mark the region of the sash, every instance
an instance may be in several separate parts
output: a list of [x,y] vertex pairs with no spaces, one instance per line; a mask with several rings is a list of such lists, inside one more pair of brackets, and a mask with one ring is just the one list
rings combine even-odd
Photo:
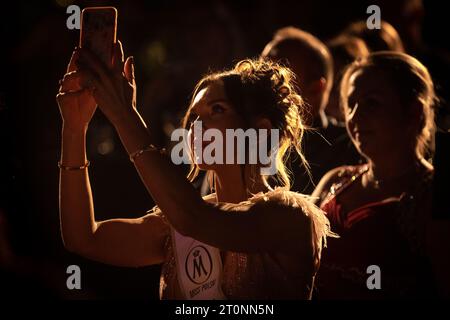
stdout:
[[222,261],[219,249],[206,244],[189,237],[184,236],[177,232],[175,229],[171,228],[173,247],[173,252],[175,257],[178,282],[186,300],[223,300],[226,298],[221,288],[222,270]]

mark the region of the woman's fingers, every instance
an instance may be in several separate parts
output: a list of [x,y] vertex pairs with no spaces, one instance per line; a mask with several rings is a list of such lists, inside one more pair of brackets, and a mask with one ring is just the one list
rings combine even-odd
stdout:
[[73,71],[65,74],[63,78],[60,83],[61,84],[59,92],[76,91],[80,90],[84,88],[93,88],[98,81],[96,78],[96,76],[87,70],[76,70],[78,71]]
[[134,64],[134,57],[130,56],[131,57],[128,57],[124,65],[124,73],[127,80],[130,84],[134,85],[135,83]]
[[124,69],[124,57],[123,48],[121,43],[119,40],[114,44],[113,51],[113,59],[112,63],[113,69],[115,74],[121,74],[123,69]]
[[[129,58],[124,64],[122,46],[119,41],[114,47],[113,58],[113,64],[112,68],[108,68],[91,52],[85,48],[81,48],[78,60],[78,66],[82,76],[78,80],[81,87],[93,87],[92,95],[104,114],[110,119],[116,118],[116,113],[121,111],[125,107],[135,106],[136,97],[135,88],[133,59]],[[88,83],[80,82],[83,79],[87,79]],[[72,77],[68,75],[68,80]]]
[[127,81],[125,82],[124,80],[124,86],[132,87],[131,88],[124,88],[124,92],[127,92],[127,89],[129,90],[131,89],[132,91],[132,105],[135,109],[136,103],[136,86],[134,68],[134,59],[131,55],[131,57],[128,57],[125,63],[123,73]]
[[103,83],[105,87],[110,89],[110,90],[114,91],[116,90],[109,71],[97,57],[88,50],[82,48],[80,49],[79,64],[80,68],[84,70],[89,69],[93,73],[97,75]]
[[63,92],[59,92],[56,97],[58,103],[63,103],[69,100],[71,100],[75,98],[82,98],[82,97],[87,95],[90,94],[90,89],[86,88],[83,89],[75,91]]
[[72,54],[71,58],[67,67],[67,71],[65,72],[69,73],[76,70],[77,68],[76,64],[79,57],[79,53],[78,48],[75,48],[75,49]]
[[60,82],[60,87],[59,92],[76,91],[83,89],[80,83],[81,72],[77,71],[71,71],[73,72],[66,73],[63,78]]
[[82,69],[84,70],[70,72],[70,73],[66,74],[61,82],[60,92],[63,93],[78,91],[85,89],[92,90],[96,88],[101,88],[104,92],[104,85],[103,84],[94,73],[87,69]]

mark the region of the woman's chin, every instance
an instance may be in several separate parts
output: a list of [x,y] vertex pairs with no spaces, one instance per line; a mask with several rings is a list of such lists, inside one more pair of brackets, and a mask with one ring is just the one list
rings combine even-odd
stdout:
[[354,145],[357,150],[360,154],[368,156],[374,152],[375,151],[373,146],[372,144],[367,142],[367,141],[356,140],[355,142],[354,140]]
[[207,166],[203,164],[199,165],[197,164],[198,169],[202,171],[207,171],[208,170]]
[[357,149],[361,155],[365,156],[364,157],[372,159],[373,158],[378,158],[380,153],[380,152],[384,152],[379,147],[366,144],[359,145],[358,147],[357,145]]
[[213,164],[208,164],[202,163],[200,164],[196,163],[197,167],[201,170],[203,171],[214,170],[214,168],[217,166]]

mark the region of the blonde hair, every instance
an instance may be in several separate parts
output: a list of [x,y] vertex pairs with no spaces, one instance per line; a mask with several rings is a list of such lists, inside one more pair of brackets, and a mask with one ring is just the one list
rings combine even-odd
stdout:
[[432,158],[434,151],[434,138],[435,132],[434,111],[434,107],[438,100],[436,96],[432,79],[426,67],[420,61],[413,57],[403,53],[388,51],[380,51],[358,60],[349,65],[345,71],[342,79],[340,91],[341,106],[347,107],[347,96],[350,77],[358,70],[369,68],[375,68],[386,72],[387,76],[399,95],[404,108],[411,108],[416,100],[420,102],[421,110],[421,120],[420,129],[417,133],[415,147],[416,155],[420,158]]
[[[200,90],[217,81],[223,82],[226,95],[236,111],[244,120],[247,126],[251,128],[251,121],[257,117],[262,116],[270,120],[273,129],[279,129],[279,147],[275,158],[277,174],[273,177],[280,186],[288,190],[290,189],[290,173],[285,164],[292,149],[294,149],[309,173],[309,167],[301,148],[302,137],[306,128],[303,122],[304,102],[302,98],[298,93],[294,74],[290,69],[272,61],[262,59],[258,60],[246,59],[239,62],[230,70],[209,74],[199,81],[194,90],[190,106],[185,115],[182,122],[183,127],[187,128],[191,121],[191,110],[194,99]],[[193,163],[187,177],[191,182],[198,176],[199,166]],[[264,182],[268,185],[268,177],[263,176]],[[214,178],[209,175],[210,180]]]
[[381,29],[367,29],[367,23],[364,19],[363,21],[358,21],[351,24],[346,28],[342,34],[347,35],[354,36],[359,38],[363,40],[370,51],[373,52],[386,50],[399,52],[404,53],[405,52],[404,48],[403,43],[397,31],[391,24],[386,21],[381,21]]

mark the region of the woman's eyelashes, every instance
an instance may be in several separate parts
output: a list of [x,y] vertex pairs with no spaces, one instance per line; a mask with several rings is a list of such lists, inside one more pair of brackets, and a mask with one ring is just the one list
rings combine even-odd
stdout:
[[217,114],[221,114],[225,112],[225,108],[222,105],[218,104],[213,104],[211,107],[212,113],[213,115]]
[[[212,104],[210,108],[210,116],[214,116],[225,113],[226,109],[225,107],[219,104]],[[189,123],[192,125],[195,121],[199,121],[202,120],[198,114],[194,112],[191,112],[189,115]]]

